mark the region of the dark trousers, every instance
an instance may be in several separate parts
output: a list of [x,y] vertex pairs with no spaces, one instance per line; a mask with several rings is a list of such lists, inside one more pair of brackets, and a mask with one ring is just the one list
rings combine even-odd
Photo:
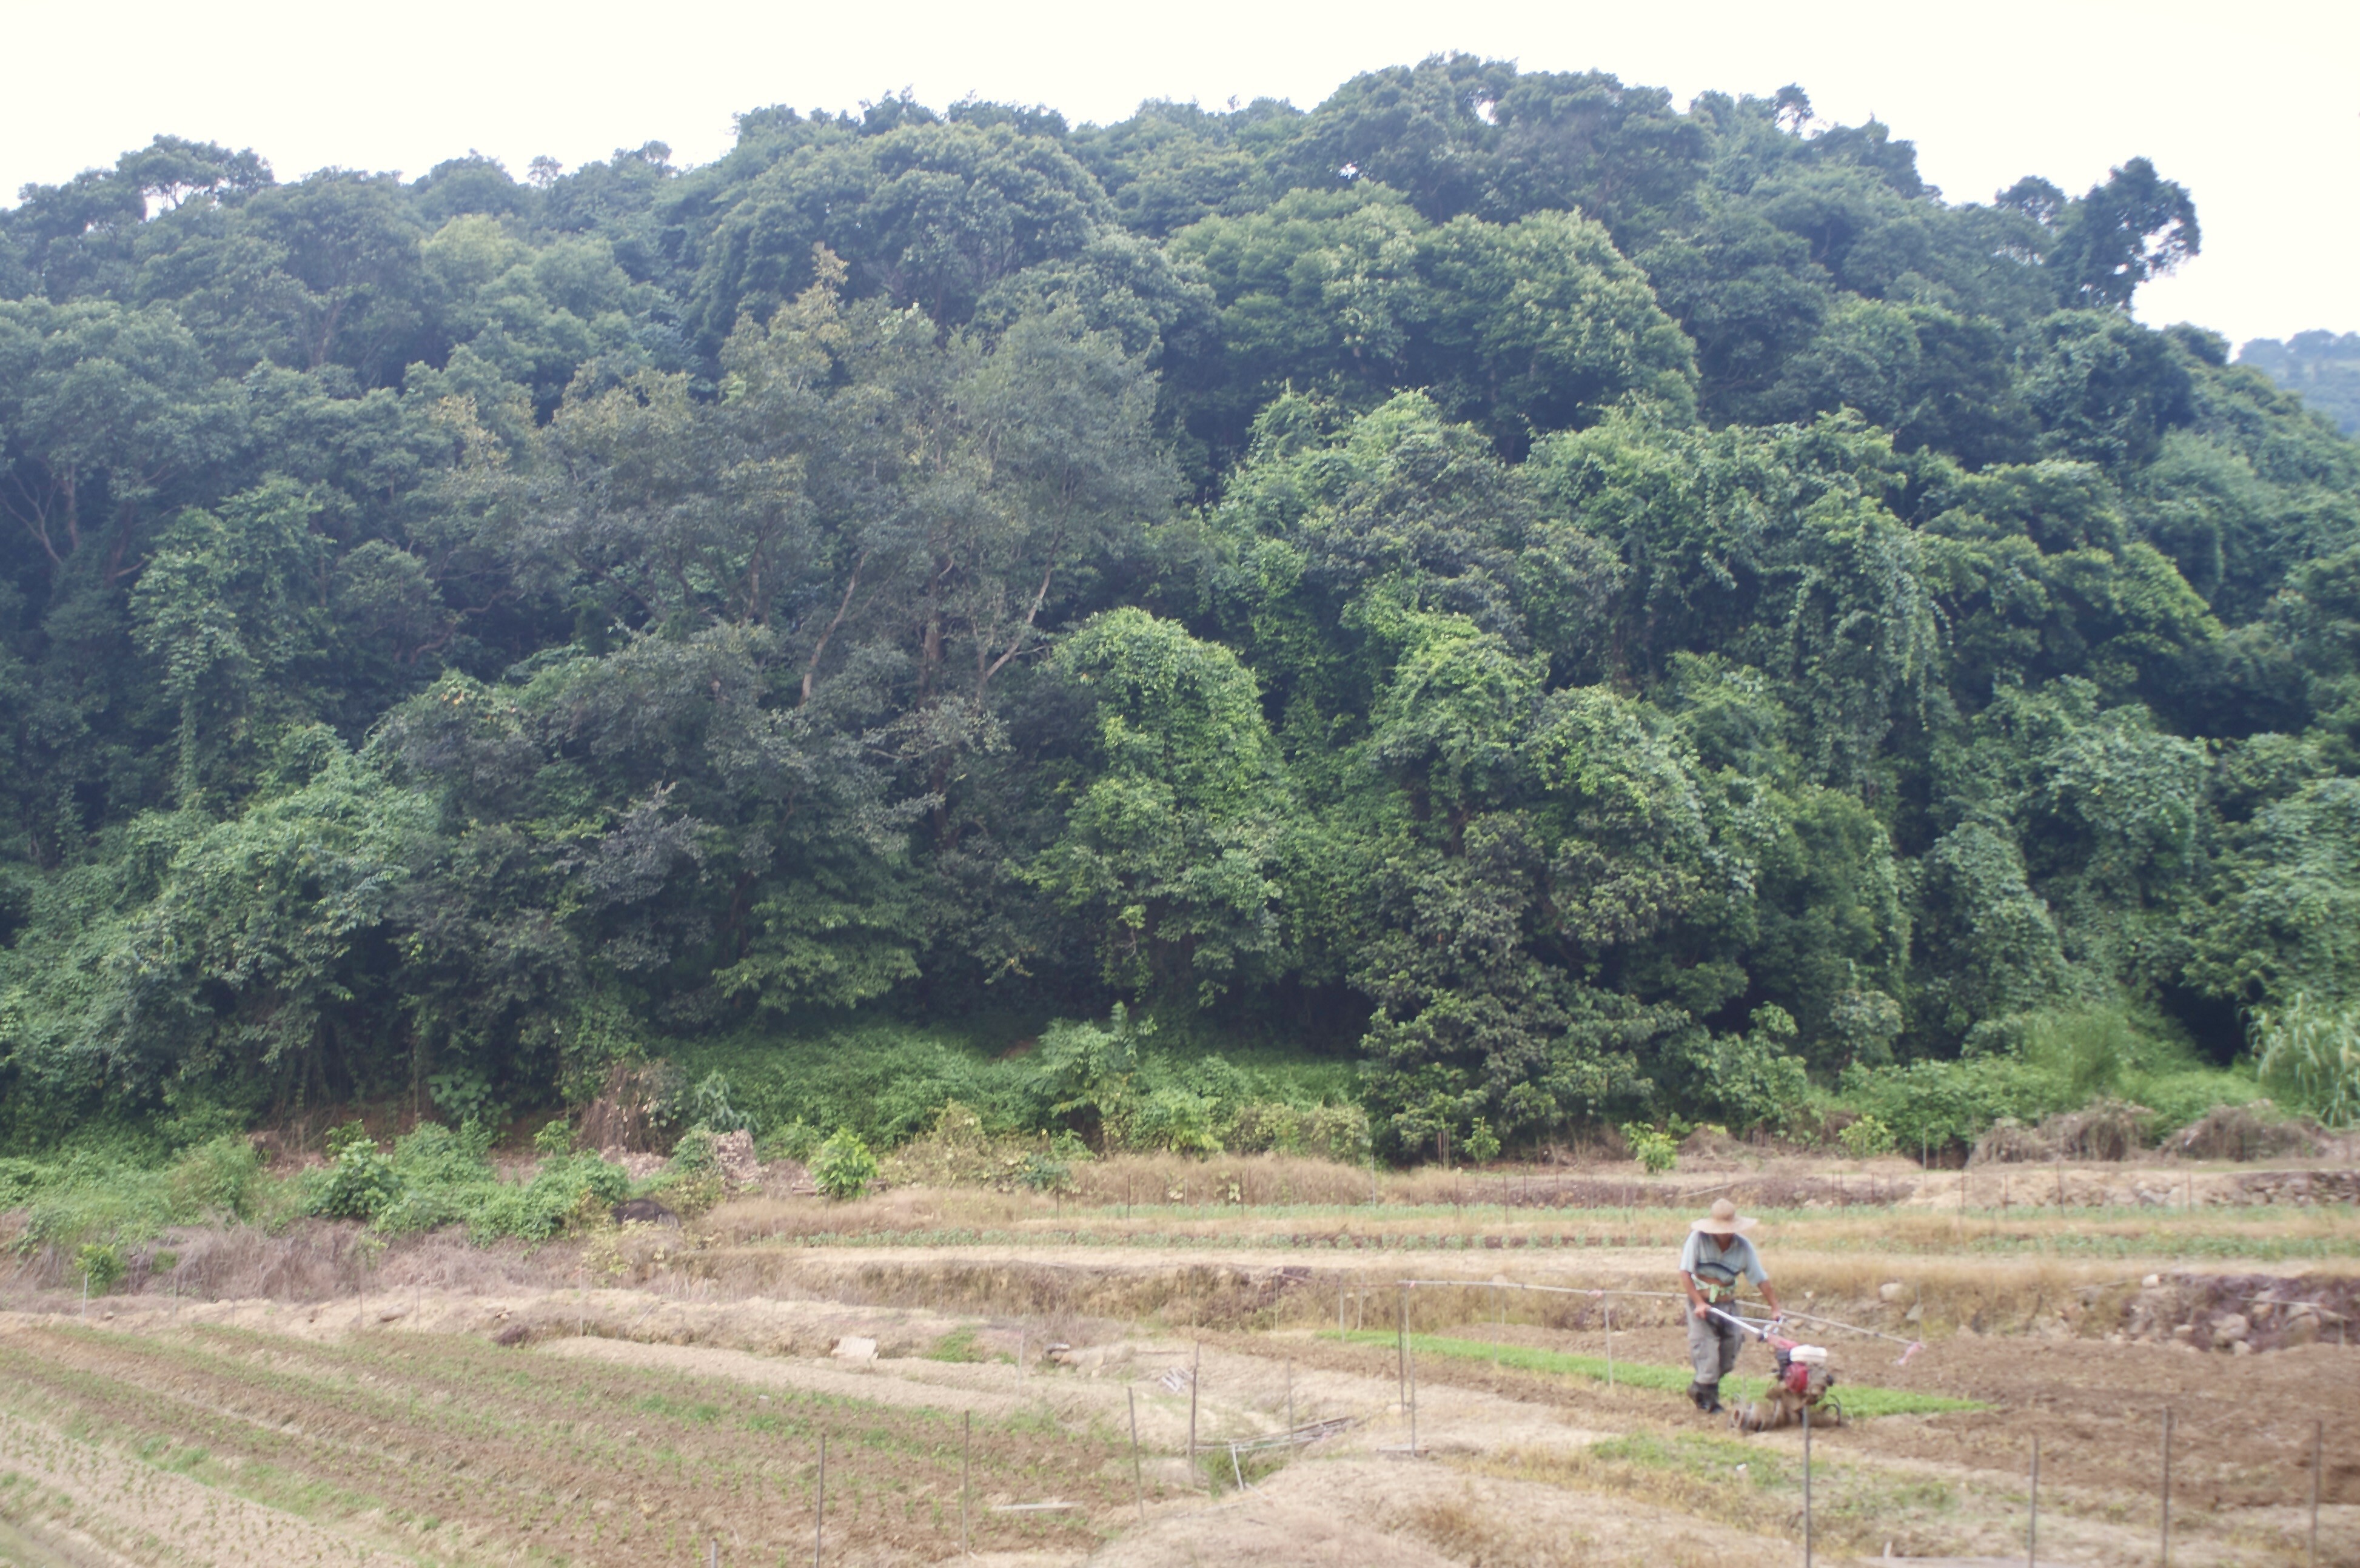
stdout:
[[1688,1341],[1696,1383],[1713,1387],[1733,1369],[1745,1338],[1737,1326],[1717,1316],[1696,1317],[1692,1306],[1688,1323]]

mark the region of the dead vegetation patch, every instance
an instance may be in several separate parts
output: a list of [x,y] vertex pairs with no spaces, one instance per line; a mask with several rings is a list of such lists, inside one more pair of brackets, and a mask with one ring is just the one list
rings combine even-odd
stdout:
[[2241,1106],[2218,1106],[2165,1140],[2166,1153],[2191,1160],[2245,1161],[2322,1153],[2326,1140],[2324,1130],[2312,1117],[2278,1116],[2269,1101],[2259,1101]]

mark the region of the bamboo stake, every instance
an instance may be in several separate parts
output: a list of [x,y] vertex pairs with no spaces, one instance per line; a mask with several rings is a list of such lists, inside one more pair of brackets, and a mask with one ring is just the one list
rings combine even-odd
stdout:
[[1802,1409],[1803,1464],[1802,1482],[1803,1489],[1804,1568],[1811,1568],[1814,1547],[1813,1532],[1811,1476],[1812,1469],[1812,1432],[1809,1406],[1806,1404]]
[[[970,1555],[969,1535],[970,1464],[972,1426],[972,1411],[963,1414],[962,1458],[960,1498],[960,1534],[962,1557]],[[1133,1416],[1134,1447],[1134,1467],[1136,1472],[1135,1415],[1135,1402],[1134,1399]]]
[[1199,1374],[1201,1364],[1201,1343],[1194,1348],[1190,1378],[1190,1399],[1187,1455],[1192,1465],[1197,1452],[1197,1419]]
[[2032,1438],[2027,1568],[2037,1568],[2037,1549],[2039,1468],[2039,1437],[2036,1435]]
[[2160,1521],[2161,1536],[2161,1562],[2164,1568],[2169,1568],[2170,1547],[2171,1442],[2173,1420],[2171,1410],[2167,1406],[2162,1414],[2162,1479]]
[[[1143,1496],[1143,1481],[1141,1465],[1136,1421],[1136,1389],[1127,1388],[1130,1419],[1131,1447],[1134,1477],[1135,1499],[1139,1519],[1143,1524],[1145,1520]],[[963,1551],[965,1546],[964,1530],[965,1506],[963,1494],[962,1508],[963,1535]]]
[[1402,1407],[1406,1410],[1408,1403],[1408,1385],[1406,1335],[1408,1288],[1403,1287],[1400,1298],[1399,1321],[1397,1331],[1397,1390]]
[[819,1438],[817,1478],[815,1495],[814,1568],[820,1568],[824,1543],[825,1494],[827,1444],[826,1434],[823,1432]]
[[1414,1352],[1408,1352],[1404,1343],[1408,1393],[1408,1410],[1411,1456],[1415,1457],[1418,1452],[1416,1420],[1417,1412]]
[[2314,1453],[2310,1503],[2309,1568],[2318,1568],[2318,1520],[2321,1495],[2321,1484],[2323,1461],[2323,1421],[2315,1421]]

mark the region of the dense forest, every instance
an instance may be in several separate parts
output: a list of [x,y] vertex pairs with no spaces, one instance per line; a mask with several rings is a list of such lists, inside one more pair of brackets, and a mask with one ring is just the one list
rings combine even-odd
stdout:
[[2259,339],[2247,342],[2239,351],[2237,363],[2260,368],[2281,385],[2302,395],[2309,407],[2330,417],[2346,435],[2360,435],[2360,332],[2335,334],[2322,330],[2297,333],[2289,341]]
[[752,1059],[851,1023],[1028,1037],[1060,1018],[1178,1053],[1271,1047],[1349,1064],[1382,1153],[1671,1116],[1768,1127],[1843,1085],[1962,1083],[2063,1018],[2158,1060],[2226,1067],[2265,1023],[2350,1058],[2360,931],[2360,447],[2209,332],[2136,321],[2135,291],[2200,248],[2192,195],[2136,156],[2078,195],[2033,174],[1983,201],[1934,190],[1885,125],[1825,125],[1802,93],[1698,97],[1457,56],[1359,76],[1315,108],[1149,103],[1110,126],[991,102],[748,111],[717,162],[680,169],[655,142],[577,169],[457,158],[415,179],[333,169],[282,180],[258,154],[165,136],[0,213],[0,1140],[27,1150],[83,1127],[240,1122],[293,1105],[402,1094],[448,1114],[578,1103],[612,1068],[727,1038]]

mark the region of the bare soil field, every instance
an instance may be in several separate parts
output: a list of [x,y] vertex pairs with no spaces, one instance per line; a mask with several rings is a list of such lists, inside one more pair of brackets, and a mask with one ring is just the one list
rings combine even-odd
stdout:
[[[1743,1438],[1634,1371],[1684,1364],[1669,1253],[1705,1192],[1782,1182],[1758,1236],[1788,1304],[1889,1338],[1819,1327],[1846,1387],[1970,1402],[1816,1430],[1809,1456],[1814,1558],[2025,1558],[2031,1441],[2041,1443],[2040,1560],[2098,1568],[2143,1568],[2159,1556],[2164,1410],[2172,1413],[2172,1562],[2291,1568],[2308,1562],[2314,1443],[2321,1443],[2318,1563],[2360,1563],[2360,1232],[2343,1169],[2046,1168],[2005,1174],[1847,1167],[1765,1171],[1739,1162],[1652,1182],[1614,1171],[1421,1177],[1381,1203],[1251,1202],[1233,1177],[1209,1203],[910,1189],[846,1206],[778,1196],[737,1201],[682,1228],[484,1252],[445,1236],[397,1244],[362,1272],[271,1271],[273,1247],[344,1257],[332,1236],[216,1238],[282,1287],[217,1300],[147,1289],[90,1302],[18,1277],[0,1310],[0,1563],[89,1564],[806,1563],[893,1565],[964,1560],[1008,1564],[1692,1564],[1802,1561],[1804,1443],[1794,1430]],[[1611,1306],[1617,1384],[1570,1356],[1604,1357]],[[1406,1323],[1413,1356],[1382,1336]]]

